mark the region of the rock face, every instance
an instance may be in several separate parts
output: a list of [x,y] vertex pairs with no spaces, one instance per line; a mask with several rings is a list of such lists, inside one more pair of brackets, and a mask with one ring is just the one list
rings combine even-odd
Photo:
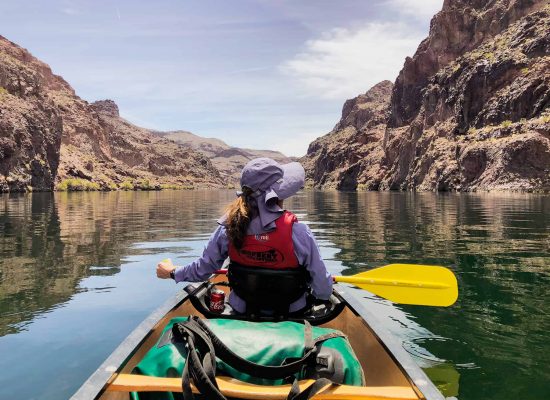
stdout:
[[[483,1],[447,0],[432,21],[429,37],[421,43],[413,58],[407,58],[384,108],[387,114],[383,122],[370,127],[364,125],[360,128],[349,118],[347,110],[362,97],[346,102],[342,119],[330,134],[312,143],[305,158],[313,184],[320,187],[410,190],[550,190],[550,8],[544,0],[505,0]],[[358,129],[381,140],[377,143],[364,144],[350,132]],[[347,148],[334,151],[344,136]],[[374,113],[377,106],[370,105]]]
[[446,0],[441,11],[432,19],[429,37],[422,42],[412,59],[407,57],[403,68],[396,80],[391,105],[392,112],[388,121],[389,126],[396,127],[408,124],[414,119],[420,110],[423,96],[422,92],[433,75],[458,57],[475,49],[485,41],[491,41],[497,35],[506,30],[509,26],[545,3],[539,0]]
[[[123,119],[118,116],[118,108],[115,103],[109,100],[105,100],[90,104],[95,111],[102,131],[107,133],[108,151],[108,158],[99,158],[95,160],[88,156],[84,163],[80,160],[80,165],[89,170],[91,165],[93,171],[97,170],[107,177],[106,182],[112,181],[116,183],[127,181],[137,182],[138,186],[143,180],[151,185],[169,184],[174,185],[209,187],[219,187],[223,185],[224,181],[219,172],[212,164],[209,159],[202,154],[180,145],[171,140],[159,137],[147,129],[138,127]],[[74,150],[73,150],[70,164],[68,158],[65,165],[74,165]]]
[[71,90],[62,79],[52,74],[48,66],[34,58],[29,53],[0,36],[0,192],[11,191],[24,191],[31,187],[41,190],[52,190],[59,163],[59,152],[62,130],[62,116],[55,104],[46,94],[51,90],[62,90],[67,92]]
[[100,101],[90,104],[76,96],[74,90],[61,77],[54,75],[49,67],[32,56],[29,52],[0,36],[0,191],[51,190],[69,178],[77,178],[90,184],[93,188],[114,189],[122,185],[154,188],[164,184],[182,186],[198,184],[202,187],[221,187],[224,182],[218,171],[204,155],[164,138],[160,138],[150,131],[133,125],[120,117],[117,105],[111,100]]
[[325,188],[333,188],[341,190],[355,190],[360,181],[362,187],[371,190],[378,189],[379,182],[378,177],[384,152],[382,146],[389,103],[393,85],[390,81],[384,81],[371,88],[368,92],[346,102],[343,107],[341,120],[334,128],[332,132],[316,140],[309,145],[307,156],[301,160],[307,172],[307,179],[318,187]]
[[252,159],[260,157],[266,157],[271,158],[280,163],[287,163],[294,160],[277,151],[248,149],[233,147],[218,139],[201,137],[186,131],[175,131],[173,132],[157,132],[158,135],[172,140],[180,144],[202,153],[210,159],[215,167],[219,170],[222,177],[230,186],[237,186],[239,183],[241,171],[245,164]]

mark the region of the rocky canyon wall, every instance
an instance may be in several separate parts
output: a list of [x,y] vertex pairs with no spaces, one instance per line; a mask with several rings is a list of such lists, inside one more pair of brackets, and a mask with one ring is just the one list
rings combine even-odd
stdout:
[[[550,7],[546,1],[523,1],[505,0],[483,1],[446,0],[442,10],[432,20],[429,36],[420,45],[415,55],[407,59],[393,86],[383,82],[344,105],[341,120],[329,134],[313,142],[303,160],[307,166],[310,183],[319,188],[386,190],[452,190],[461,191],[484,190],[550,190]],[[376,101],[365,101],[365,97],[375,97]]]
[[69,84],[62,78],[53,74],[49,66],[35,58],[26,50],[0,36],[0,192],[17,191],[49,191],[73,178],[95,189],[112,189],[137,186],[144,188],[157,188],[162,185],[214,187],[224,186],[224,181],[219,172],[205,155],[167,139],[159,137],[149,130],[138,127],[120,118],[116,104],[111,101],[101,101],[90,104],[77,96]]

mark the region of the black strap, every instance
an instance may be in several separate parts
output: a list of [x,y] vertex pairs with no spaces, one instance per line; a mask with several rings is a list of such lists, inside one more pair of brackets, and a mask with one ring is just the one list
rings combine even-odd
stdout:
[[182,374],[182,388],[183,396],[185,400],[194,399],[190,384],[189,371],[190,359],[189,354],[188,354]]
[[[179,332],[186,342],[188,351],[185,366],[182,375],[182,387],[184,400],[194,400],[190,384],[192,380],[198,391],[209,399],[218,400],[227,400],[225,396],[220,392],[215,379],[215,365],[212,361],[215,357],[212,352],[207,351],[202,361],[199,359],[199,355],[195,344],[195,340],[194,332],[190,329],[182,328]],[[207,343],[202,343],[202,348],[211,348]],[[204,337],[199,335],[200,340],[204,342]]]
[[297,380],[295,380],[289,393],[287,400],[308,400],[323,389],[329,385],[335,384],[332,381],[326,378],[319,378],[309,386],[301,392]]
[[[195,345],[194,344],[194,337],[192,335],[196,335],[200,340],[203,355],[204,353],[204,357],[201,365],[204,365],[205,372],[208,374],[211,380],[215,382],[215,377],[216,369],[215,358],[213,362],[211,357],[215,354],[215,350],[209,337],[198,327],[193,322],[184,326],[177,326],[176,329],[179,330],[179,334],[182,335],[190,336],[191,344]],[[189,340],[188,343],[189,346]]]
[[239,356],[226,346],[210,329],[203,321],[195,317],[190,317],[206,332],[212,341],[216,356],[223,361],[237,370],[253,376],[268,379],[283,379],[295,374],[301,372],[303,367],[309,362],[314,362],[317,351],[316,344],[320,343],[319,338],[315,340],[312,339],[312,329],[309,323],[305,321],[304,333],[305,347],[304,355],[299,359],[281,366],[268,366],[254,363]]

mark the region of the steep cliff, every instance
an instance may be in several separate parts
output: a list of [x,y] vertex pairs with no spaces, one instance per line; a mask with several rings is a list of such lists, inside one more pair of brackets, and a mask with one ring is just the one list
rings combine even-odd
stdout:
[[341,190],[355,190],[359,181],[363,189],[376,190],[379,184],[378,177],[384,152],[382,146],[385,129],[385,123],[393,84],[389,81],[384,81],[371,88],[368,92],[346,102],[343,107],[341,120],[330,133],[312,142],[308,149],[307,156],[301,160],[306,170],[308,183],[323,188],[335,188]]
[[150,188],[164,184],[181,186],[199,184],[205,187],[220,187],[224,182],[218,171],[204,155],[166,139],[160,138],[148,130],[137,127],[119,117],[117,105],[110,101],[102,101],[91,104],[79,98],[69,84],[60,77],[53,74],[49,66],[38,60],[24,49],[0,36],[0,191],[53,190],[56,186],[67,184],[69,178],[77,178],[78,185],[89,188],[114,189],[120,186]]
[[62,79],[54,75],[46,64],[40,62],[26,51],[0,36],[0,192],[9,191],[24,191],[31,187],[41,190],[52,190],[59,163],[59,152],[62,130],[62,116],[54,101],[48,97],[47,92],[53,90],[71,91]]
[[[448,0],[444,3],[442,11],[433,18],[429,37],[421,43],[413,58],[408,58],[393,87],[387,110],[386,124],[375,126],[374,134],[384,131],[381,143],[368,151],[370,171],[358,160],[351,163],[332,158],[329,153],[326,163],[335,166],[324,172],[314,168],[310,173],[314,184],[321,187],[332,186],[343,189],[353,189],[363,186],[368,189],[433,190],[550,190],[550,8],[546,1],[534,0],[523,1],[505,0],[483,1]],[[354,127],[343,118],[334,130],[324,139],[325,143],[336,143],[342,131]],[[364,159],[367,148],[356,140],[346,146],[351,149],[348,158]],[[315,159],[321,150],[313,142],[305,159]]]

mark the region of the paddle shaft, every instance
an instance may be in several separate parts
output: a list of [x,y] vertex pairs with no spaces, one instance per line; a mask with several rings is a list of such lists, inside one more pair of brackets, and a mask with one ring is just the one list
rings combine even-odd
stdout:
[[448,285],[435,282],[417,281],[411,280],[391,279],[373,278],[369,278],[349,276],[334,276],[333,279],[334,282],[342,282],[354,284],[376,285],[385,286],[395,286],[416,288],[417,287],[421,288],[434,289],[443,289],[451,287]]
[[[396,279],[370,278],[349,276],[333,276],[333,282],[341,282],[355,284],[361,284],[376,285],[387,286],[418,287],[430,289],[442,289],[449,288],[449,285],[433,282],[420,281]],[[214,274],[227,274],[227,269],[221,269],[214,271]]]

